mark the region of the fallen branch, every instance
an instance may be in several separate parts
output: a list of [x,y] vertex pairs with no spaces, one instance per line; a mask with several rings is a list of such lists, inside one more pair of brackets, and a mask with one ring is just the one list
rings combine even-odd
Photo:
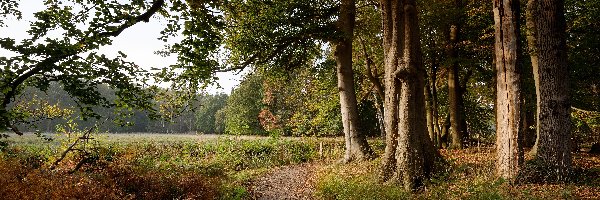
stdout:
[[[82,149],[74,149],[74,148],[78,143],[81,139],[82,140],[94,139],[90,137],[89,136],[93,130],[93,129],[97,127],[97,125],[90,127],[82,136],[78,138],[70,145],[67,148],[55,162],[51,165],[50,170],[54,170],[59,163],[63,160],[70,151],[74,151],[74,150],[86,152]],[[86,158],[82,159],[85,160],[85,159]]]

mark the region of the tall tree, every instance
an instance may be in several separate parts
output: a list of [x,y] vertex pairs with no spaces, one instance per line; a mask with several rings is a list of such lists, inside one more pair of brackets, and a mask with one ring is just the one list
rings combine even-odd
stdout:
[[523,162],[522,135],[522,114],[521,110],[522,106],[521,85],[521,72],[519,61],[519,52],[520,48],[519,39],[519,16],[520,2],[516,0],[493,0],[494,6],[495,36],[496,40],[495,44],[496,68],[497,73],[496,78],[497,91],[496,89],[496,142],[497,174],[501,177],[507,179],[512,179],[516,177]]
[[567,178],[572,165],[570,142],[570,127],[569,76],[569,70],[567,66],[566,31],[564,0],[528,0],[526,13],[528,32],[527,36],[536,88],[537,106],[537,130],[538,138],[533,152],[538,160],[550,169],[551,175],[558,180],[563,180]]
[[344,160],[346,163],[355,159],[360,160],[368,158],[372,152],[368,144],[364,135],[360,133],[356,95],[354,84],[354,73],[352,67],[352,47],[356,8],[354,0],[342,0],[340,5],[339,18],[337,24],[338,29],[341,33],[341,37],[333,42],[335,50],[334,55],[337,65],[337,70],[338,84],[342,121],[345,137],[345,143],[346,147]]
[[344,160],[360,159],[368,157],[371,151],[363,134],[359,133],[357,101],[354,89],[354,73],[352,69],[352,45],[356,8],[354,0],[350,1],[342,0],[340,5],[330,1],[313,1],[309,2],[298,0],[279,0],[277,1],[242,1],[238,3],[227,5],[226,17],[230,26],[228,46],[233,52],[230,60],[241,68],[251,64],[258,67],[270,69],[283,68],[288,71],[296,67],[312,67],[309,63],[313,62],[320,52],[319,43],[330,42],[334,48],[334,55],[337,65],[338,85],[343,125],[346,138],[347,149]]
[[224,127],[220,125],[224,122],[217,118],[217,112],[225,107],[227,101],[228,95],[220,93],[213,95],[207,94],[203,94],[199,97],[199,101],[200,105],[197,109],[195,113],[195,127],[197,131],[202,133],[209,134],[219,134],[223,133],[224,129],[219,129]]
[[420,187],[427,178],[433,173],[436,159],[440,157],[428,136],[425,115],[425,103],[423,90],[425,85],[424,74],[425,70],[422,60],[416,2],[415,0],[381,0],[384,39],[383,43],[384,47],[385,88],[386,90],[385,109],[386,148],[383,158],[382,179],[386,181],[395,178],[409,191]]
[[464,114],[462,93],[459,78],[459,61],[458,63],[459,56],[458,51],[459,51],[458,47],[460,43],[460,37],[462,25],[462,17],[464,10],[465,4],[463,0],[454,0],[454,4],[456,12],[453,16],[454,18],[453,22],[448,29],[447,38],[447,45],[446,49],[449,62],[448,65],[448,97],[450,120],[451,130],[450,134],[451,138],[451,143],[450,147],[459,149],[463,147],[464,136],[466,135],[466,127],[463,128]]

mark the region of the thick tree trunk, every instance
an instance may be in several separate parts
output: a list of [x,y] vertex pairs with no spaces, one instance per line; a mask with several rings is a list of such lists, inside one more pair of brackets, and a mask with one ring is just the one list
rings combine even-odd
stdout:
[[568,91],[569,73],[567,65],[566,42],[566,24],[564,14],[564,0],[529,0],[527,7],[528,44],[532,60],[534,78],[536,87],[537,107],[537,128],[538,140],[535,148],[537,152],[536,157],[554,173],[549,175],[560,181],[566,179],[572,167],[570,140],[570,105]]
[[[415,0],[384,0],[380,3],[383,15],[384,39],[384,49],[386,76],[386,125],[393,127],[396,120],[397,124],[395,136],[389,136],[386,140],[387,144],[396,145],[386,149],[383,162],[383,179],[388,181],[392,174],[407,190],[412,190],[421,186],[428,177],[433,173],[436,159],[440,157],[428,136],[425,115],[425,102],[423,90],[425,83],[424,76],[425,70],[422,62],[419,36],[417,11]],[[390,162],[396,160],[395,164]],[[395,130],[390,128],[385,130]]]
[[519,1],[509,0],[494,0],[495,41],[496,71],[496,95],[496,146],[497,154],[496,171],[498,176],[510,180],[514,179],[517,175],[523,163],[522,134],[522,104],[520,76],[521,71],[518,60],[519,42]]
[[353,0],[343,0],[340,9],[340,15],[338,23],[338,27],[342,34],[342,38],[335,42],[335,50],[334,54],[337,64],[337,69],[338,85],[342,118],[343,127],[345,136],[345,141],[346,149],[344,157],[344,162],[349,162],[353,160],[363,160],[371,157],[372,152],[367,142],[365,135],[359,132],[359,124],[357,102],[354,87],[354,75],[352,67],[352,50],[353,33],[355,18],[355,5]]
[[384,84],[385,88],[384,111],[384,122],[386,134],[385,144],[386,144],[384,155],[382,157],[382,165],[380,177],[383,181],[388,181],[395,175],[396,167],[396,156],[398,132],[398,103],[399,81],[394,77],[394,73],[397,69],[402,53],[402,47],[404,43],[401,36],[404,32],[404,28],[401,24],[403,19],[403,9],[399,9],[400,2],[396,0],[381,0],[382,12],[384,60]]

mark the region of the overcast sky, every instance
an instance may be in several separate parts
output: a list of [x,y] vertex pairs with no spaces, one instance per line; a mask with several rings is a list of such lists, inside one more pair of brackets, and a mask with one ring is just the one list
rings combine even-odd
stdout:
[[[163,28],[162,23],[153,17],[149,23],[139,23],[127,29],[120,35],[114,39],[113,44],[109,46],[102,47],[99,52],[114,58],[119,50],[129,56],[125,60],[134,62],[146,69],[153,67],[160,68],[166,67],[176,62],[176,56],[164,57],[154,54],[155,51],[163,49],[164,43],[156,38],[160,37],[160,32]],[[34,20],[33,13],[45,9],[43,1],[39,0],[20,1],[20,9],[23,14],[23,19],[19,21],[15,19],[11,18],[5,21],[6,26],[0,28],[1,37],[8,37],[15,38],[17,42],[25,38],[29,38],[26,32],[29,28],[29,23]],[[222,87],[220,90],[213,86],[208,89],[208,93],[216,93],[220,92],[229,94],[232,88],[236,86],[241,81],[241,75],[231,72],[226,73],[216,73],[219,78],[218,82]],[[0,49],[0,56],[15,56],[11,52]]]

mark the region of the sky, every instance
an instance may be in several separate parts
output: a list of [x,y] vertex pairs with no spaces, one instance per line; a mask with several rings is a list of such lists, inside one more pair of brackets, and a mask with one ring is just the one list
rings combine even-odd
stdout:
[[[145,69],[156,68],[164,68],[176,62],[176,56],[164,57],[155,54],[154,52],[158,50],[162,50],[164,46],[164,42],[158,40],[163,23],[152,17],[149,23],[139,23],[123,31],[118,37],[114,38],[112,45],[102,47],[99,52],[111,57],[116,57],[118,51],[121,51],[128,56],[125,60],[135,63]],[[5,21],[6,27],[0,27],[1,37],[8,37],[13,38],[19,41],[28,37],[27,31],[29,28],[29,23],[34,20],[33,13],[45,9],[42,0],[29,1],[21,1],[19,7],[23,15],[23,19],[19,20],[11,18]],[[238,85],[241,80],[244,73],[230,72],[216,74],[219,78],[218,83],[221,87],[212,86],[207,89],[207,93],[225,93],[229,94],[234,87]],[[0,56],[15,56],[12,52],[0,48]]]

